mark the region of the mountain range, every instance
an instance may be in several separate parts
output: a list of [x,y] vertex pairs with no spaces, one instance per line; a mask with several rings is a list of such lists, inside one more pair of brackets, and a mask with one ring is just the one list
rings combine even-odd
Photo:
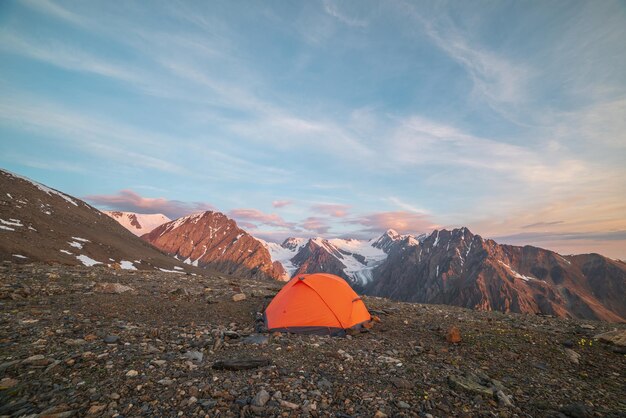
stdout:
[[[37,261],[68,264],[105,264],[131,269],[157,269],[176,272],[201,272],[209,269],[241,277],[284,281],[299,274],[326,272],[344,277],[358,292],[402,301],[453,305],[476,309],[539,314],[621,322],[626,321],[626,263],[596,254],[562,255],[538,247],[502,245],[473,233],[467,228],[436,230],[425,236],[402,235],[392,229],[370,240],[291,237],[279,244],[255,238],[222,213],[213,211],[201,212],[170,221],[163,215],[152,216],[127,212],[109,212],[107,216],[81,200],[6,171],[2,171],[0,177],[3,192],[0,198],[0,258],[16,262]],[[159,218],[167,221],[152,229]],[[135,235],[150,230],[139,238]]]

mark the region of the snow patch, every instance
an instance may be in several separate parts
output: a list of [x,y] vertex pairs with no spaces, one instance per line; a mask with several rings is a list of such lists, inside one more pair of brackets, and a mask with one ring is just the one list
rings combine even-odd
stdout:
[[535,277],[523,275],[514,270],[511,266],[499,260],[498,261],[498,262],[507,268],[515,278],[517,278],[527,282],[533,280],[537,280],[539,279],[533,278]]
[[185,272],[183,271],[171,270],[160,268],[158,269],[163,272],[172,273],[185,274]]
[[72,255],[74,254],[66,250],[60,250],[60,252],[70,255]]
[[10,218],[9,221],[6,221],[0,218],[0,223],[5,225],[21,227],[25,226],[19,221],[21,220]]
[[91,242],[88,239],[77,237],[72,236],[72,239],[83,242]]
[[121,260],[120,262],[120,266],[122,269],[129,270],[137,270],[137,269],[133,264],[133,262],[125,260]]
[[76,248],[81,249],[83,248],[83,244],[80,243],[75,241],[70,241],[72,242],[68,242],[69,245]]
[[92,259],[89,257],[85,255],[79,255],[75,257],[84,264],[82,265],[89,266],[93,266],[101,263],[97,261]]
[[24,259],[28,258],[28,257],[18,254],[13,254],[12,256],[17,258]]

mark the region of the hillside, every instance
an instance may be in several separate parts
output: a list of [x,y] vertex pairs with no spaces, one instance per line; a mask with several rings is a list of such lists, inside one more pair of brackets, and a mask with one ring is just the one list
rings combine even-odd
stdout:
[[132,234],[111,218],[79,199],[68,195],[31,180],[0,169],[0,260],[11,260],[15,262],[28,262],[37,261],[70,265],[115,265],[123,269],[159,269],[183,271],[195,270],[162,253]]
[[[539,417],[618,417],[626,415],[625,347],[607,344],[597,336],[617,326],[610,323],[469,310],[451,306],[402,303],[374,297],[364,297],[365,305],[382,320],[367,332],[340,338],[257,333],[256,318],[280,287],[280,282],[213,276],[188,276],[146,271],[117,271],[106,268],[5,264],[0,265],[0,336],[0,415],[49,417],[92,416],[266,416],[380,417],[392,416]],[[258,366],[248,370],[232,371],[218,369],[220,362],[235,359],[259,359]],[[446,341],[447,330],[454,326],[459,328],[462,340],[457,344]],[[113,282],[128,287],[121,293],[106,293]],[[243,292],[248,298],[234,303],[232,295]],[[624,324],[616,328],[626,333]]]

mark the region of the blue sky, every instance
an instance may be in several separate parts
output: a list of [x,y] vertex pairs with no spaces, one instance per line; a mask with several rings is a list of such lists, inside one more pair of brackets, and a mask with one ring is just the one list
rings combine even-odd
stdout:
[[0,2],[0,165],[87,200],[99,207],[165,213],[171,217],[211,207],[231,215],[252,233],[276,241],[290,235],[371,237],[391,226],[401,232],[428,232],[434,228],[466,226],[483,236],[514,244],[532,244],[568,253],[595,252],[626,259],[626,4],[622,2],[525,2],[295,1],[132,2],[24,0]]

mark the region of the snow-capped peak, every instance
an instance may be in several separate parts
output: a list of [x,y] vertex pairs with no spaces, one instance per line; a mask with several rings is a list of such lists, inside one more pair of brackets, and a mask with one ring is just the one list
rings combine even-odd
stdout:
[[166,216],[162,214],[141,214],[132,212],[110,211],[104,211],[104,213],[114,219],[132,233],[138,236],[148,233],[157,227],[165,223],[170,222],[170,219]]

